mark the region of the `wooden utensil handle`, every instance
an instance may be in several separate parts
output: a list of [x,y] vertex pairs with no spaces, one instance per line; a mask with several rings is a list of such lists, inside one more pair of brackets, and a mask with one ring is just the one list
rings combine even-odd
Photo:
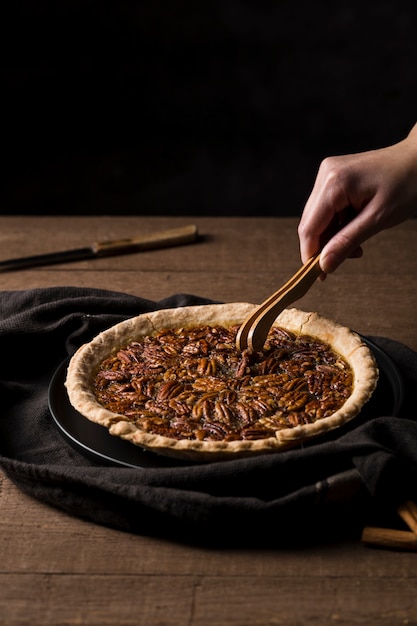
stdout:
[[160,248],[194,242],[196,239],[199,231],[195,225],[190,225],[164,231],[161,231],[128,239],[100,242],[93,244],[93,250],[99,256],[111,255],[125,251],[138,250],[144,250],[156,248]]

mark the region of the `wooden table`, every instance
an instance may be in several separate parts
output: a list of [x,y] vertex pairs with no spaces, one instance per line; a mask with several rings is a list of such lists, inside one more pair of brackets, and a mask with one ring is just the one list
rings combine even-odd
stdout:
[[[4,626],[68,625],[203,626],[265,626],[315,623],[384,625],[417,624],[417,554],[366,548],[358,541],[300,549],[258,550],[196,548],[148,537],[130,535],[70,517],[22,494],[4,475],[0,473],[0,623]],[[13,290],[62,285],[106,288],[157,300],[182,292],[224,301],[260,301],[278,288],[300,265],[295,219],[214,218],[66,217],[0,217],[0,258],[42,253],[192,223],[197,224],[202,237],[199,243],[175,248],[0,274],[0,290]],[[365,334],[387,336],[417,350],[417,254],[417,220],[382,233],[366,244],[363,260],[347,261],[336,273],[314,287],[297,305],[304,310],[315,310]]]

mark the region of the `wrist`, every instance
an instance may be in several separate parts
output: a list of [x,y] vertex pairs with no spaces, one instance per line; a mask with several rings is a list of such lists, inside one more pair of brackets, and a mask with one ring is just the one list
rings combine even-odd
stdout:
[[415,124],[408,134],[404,139],[394,146],[394,148],[398,147],[398,157],[408,171],[411,167],[411,171],[415,172],[417,167],[417,124]]
[[417,146],[417,122],[412,128],[407,137],[406,140],[416,144]]

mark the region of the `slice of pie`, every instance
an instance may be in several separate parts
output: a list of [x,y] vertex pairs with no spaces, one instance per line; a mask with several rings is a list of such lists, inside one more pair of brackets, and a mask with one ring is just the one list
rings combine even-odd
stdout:
[[284,310],[277,319],[268,336],[262,351],[238,350],[234,342],[240,325],[255,306],[247,303],[195,306],[156,311],[127,320],[108,329],[80,348],[71,359],[65,384],[71,404],[83,416],[107,428],[111,434],[163,455],[203,462],[271,452],[289,448],[340,426],[356,416],[375,390],[378,378],[378,369],[371,351],[358,335],[348,328],[313,313],[292,309]]

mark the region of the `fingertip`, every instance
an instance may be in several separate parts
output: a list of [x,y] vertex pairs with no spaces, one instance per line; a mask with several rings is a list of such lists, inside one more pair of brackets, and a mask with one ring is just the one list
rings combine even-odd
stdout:
[[325,275],[333,273],[339,266],[342,263],[342,259],[332,252],[329,252],[324,254],[322,252],[320,259],[320,266],[322,270]]
[[342,255],[335,253],[332,249],[327,252],[324,248],[320,257],[320,266],[324,274],[329,274],[334,273],[337,268],[348,258],[355,259],[360,259],[363,255],[363,250],[361,246],[357,246],[351,253]]
[[301,241],[300,244],[300,254],[302,261],[304,264],[308,262],[317,252],[319,248],[318,244],[309,241],[307,242]]

